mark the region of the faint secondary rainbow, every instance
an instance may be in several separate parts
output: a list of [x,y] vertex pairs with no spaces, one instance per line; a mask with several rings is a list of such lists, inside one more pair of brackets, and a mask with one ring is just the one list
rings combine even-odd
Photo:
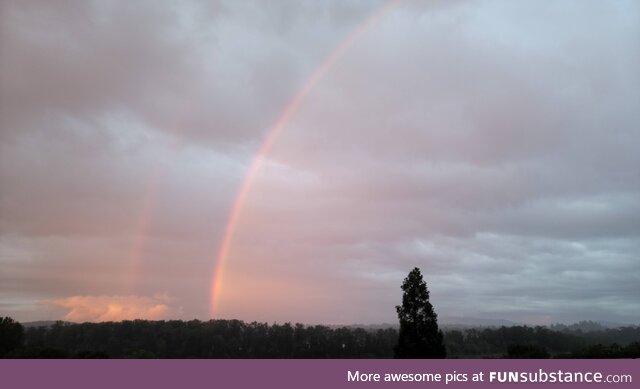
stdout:
[[279,117],[270,128],[255,155],[236,195],[229,214],[221,243],[218,251],[210,288],[210,316],[215,317],[219,301],[225,264],[240,217],[241,211],[256,175],[278,136],[309,93],[327,72],[355,42],[359,37],[401,0],[389,0],[375,10],[346,36],[341,42],[320,64],[306,80],[300,89],[284,108]]
[[[152,225],[154,213],[159,192],[161,185],[168,174],[168,167],[162,164],[157,164],[151,173],[146,185],[144,192],[141,210],[136,217],[132,237],[133,237],[129,253],[128,267],[124,279],[124,290],[129,294],[135,294],[135,288],[144,260],[149,229]],[[186,130],[181,126],[175,126],[171,134],[171,138],[167,145],[171,156],[176,154],[179,148],[183,134]]]

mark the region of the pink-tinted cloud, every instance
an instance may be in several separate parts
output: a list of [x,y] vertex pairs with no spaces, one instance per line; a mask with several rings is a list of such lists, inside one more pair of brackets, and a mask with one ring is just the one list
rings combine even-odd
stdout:
[[63,320],[75,322],[93,322],[116,321],[138,319],[157,320],[169,318],[177,313],[168,303],[172,300],[166,295],[158,294],[152,297],[138,296],[75,296],[53,300],[52,304],[68,309],[68,313],[64,315]]

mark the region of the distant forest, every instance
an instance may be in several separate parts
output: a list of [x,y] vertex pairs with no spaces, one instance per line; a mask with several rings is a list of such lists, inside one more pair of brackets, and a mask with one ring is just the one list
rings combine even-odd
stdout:
[[[9,318],[1,318],[0,341],[0,357],[9,358],[393,358],[393,347],[398,343],[398,331],[394,328],[373,328],[331,327],[319,325],[248,323],[239,320],[181,321],[154,321],[140,320],[115,322],[75,324],[60,322],[45,326],[24,327]],[[444,329],[444,339],[448,358],[640,358],[640,327],[634,326],[607,329],[597,326],[587,331],[575,326],[538,327],[513,326],[492,328]]]

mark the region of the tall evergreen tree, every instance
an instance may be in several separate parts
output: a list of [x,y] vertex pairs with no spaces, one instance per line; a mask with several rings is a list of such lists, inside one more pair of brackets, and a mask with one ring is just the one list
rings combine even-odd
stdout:
[[446,351],[443,340],[443,333],[438,327],[437,316],[429,299],[429,292],[420,270],[416,267],[406,277],[401,287],[403,291],[402,305],[396,307],[400,324],[398,343],[394,350],[394,358],[446,358]]

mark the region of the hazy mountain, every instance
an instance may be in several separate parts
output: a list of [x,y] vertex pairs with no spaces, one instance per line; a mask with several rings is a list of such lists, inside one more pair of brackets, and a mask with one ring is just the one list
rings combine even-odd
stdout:
[[454,328],[486,327],[495,327],[521,325],[521,323],[518,323],[504,319],[500,319],[469,317],[443,317],[439,319],[439,322],[442,327],[451,329]]
[[624,327],[637,327],[637,325],[625,323],[608,322],[608,321],[597,322],[588,320],[589,321],[582,321],[569,325],[560,323],[549,326],[549,328],[555,331],[566,332],[590,332],[603,331],[608,329],[612,329]]

